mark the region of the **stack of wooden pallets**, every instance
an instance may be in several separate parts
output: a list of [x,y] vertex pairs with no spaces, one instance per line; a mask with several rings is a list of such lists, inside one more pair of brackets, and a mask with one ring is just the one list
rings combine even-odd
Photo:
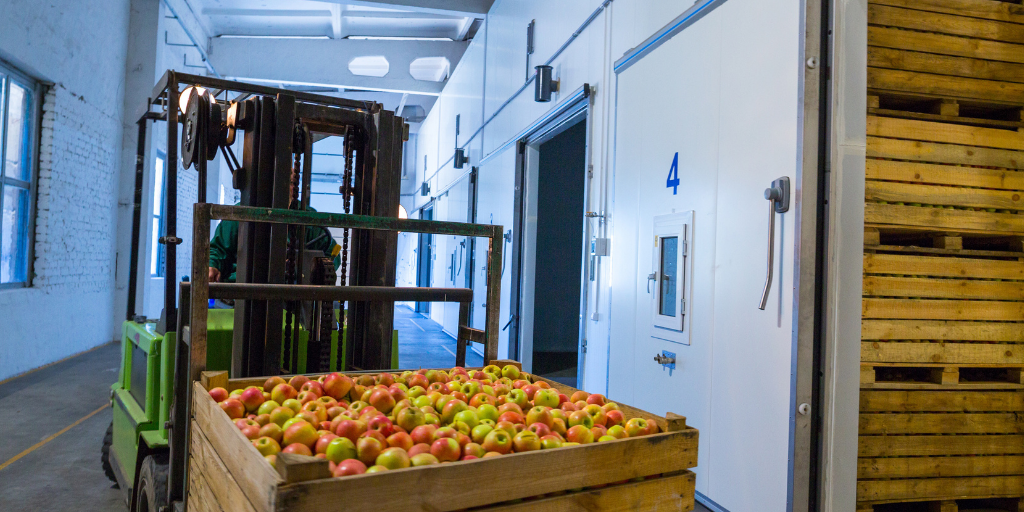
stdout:
[[860,510],[894,510],[914,501],[943,512],[982,506],[1024,512],[1024,226],[1024,4],[990,0],[872,0],[869,7],[868,92],[864,281],[858,499]]

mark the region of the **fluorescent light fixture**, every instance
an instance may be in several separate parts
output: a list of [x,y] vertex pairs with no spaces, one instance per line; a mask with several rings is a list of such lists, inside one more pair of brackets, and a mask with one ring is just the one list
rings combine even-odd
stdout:
[[348,39],[353,40],[370,40],[393,41],[446,41],[450,42],[454,39],[447,37],[417,37],[395,36],[350,36],[345,37]]

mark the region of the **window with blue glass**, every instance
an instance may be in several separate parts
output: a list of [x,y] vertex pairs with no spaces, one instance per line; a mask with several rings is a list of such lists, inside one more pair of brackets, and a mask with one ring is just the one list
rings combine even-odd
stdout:
[[0,288],[24,287],[30,285],[34,211],[36,166],[41,94],[39,84],[13,69],[0,63],[0,185],[2,189],[0,196]]

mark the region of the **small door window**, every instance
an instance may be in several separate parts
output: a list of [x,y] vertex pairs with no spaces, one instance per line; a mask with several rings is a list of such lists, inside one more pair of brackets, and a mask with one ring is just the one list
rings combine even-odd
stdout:
[[675,342],[689,344],[689,317],[691,313],[688,303],[690,296],[690,274],[693,232],[693,211],[658,216],[654,218],[654,239],[653,262],[648,279],[647,290],[651,293],[652,337]]
[[679,238],[674,236],[661,238],[661,260],[659,308],[660,314],[664,316],[675,317],[677,309],[676,304],[677,265],[678,247]]

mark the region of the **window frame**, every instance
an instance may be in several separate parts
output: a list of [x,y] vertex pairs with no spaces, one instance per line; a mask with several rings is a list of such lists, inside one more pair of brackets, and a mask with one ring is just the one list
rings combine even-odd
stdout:
[[[165,229],[167,206],[165,201],[167,180],[167,154],[161,150],[157,150],[156,156],[153,160],[154,177],[157,178],[155,171],[157,161],[163,161],[163,170],[160,177],[163,183],[158,184],[156,179],[154,179],[150,192],[153,202],[160,201],[160,215],[153,214],[152,202],[149,211],[149,224],[151,227],[153,219],[159,219],[158,224],[151,237],[150,244],[154,253],[150,255],[149,266],[149,278],[165,278],[165,260],[166,256],[165,245],[158,242]],[[156,261],[156,273],[152,272],[155,257]],[[156,190],[159,185],[161,192],[158,198]]]
[[31,288],[34,278],[34,261],[37,191],[41,148],[42,112],[45,90],[43,83],[0,59],[0,73],[6,77],[0,82],[0,99],[3,103],[0,107],[0,212],[3,208],[4,188],[10,181],[16,187],[24,189],[24,180],[7,177],[3,165],[6,155],[6,145],[8,107],[7,103],[12,79],[32,94],[32,104],[29,110],[31,117],[26,123],[30,128],[28,145],[29,149],[29,169],[28,192],[29,196],[28,219],[26,230],[28,248],[27,255],[25,280],[7,283],[0,283],[0,290]]

